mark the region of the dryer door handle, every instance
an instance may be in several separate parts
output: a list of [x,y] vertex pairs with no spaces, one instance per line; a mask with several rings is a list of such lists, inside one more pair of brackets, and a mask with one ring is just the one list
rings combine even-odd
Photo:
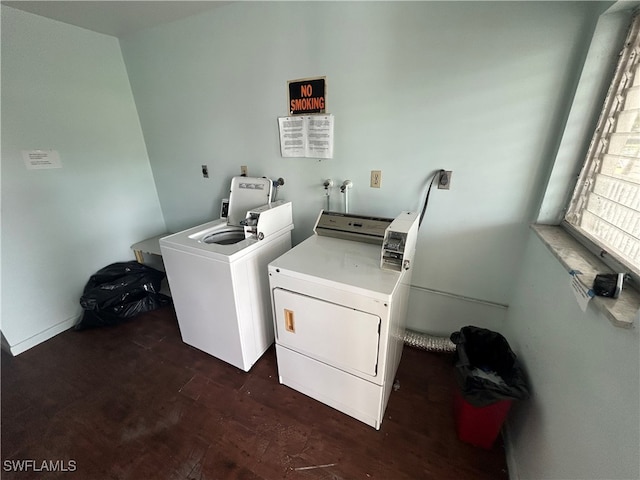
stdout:
[[284,310],[285,314],[285,327],[286,331],[293,333],[295,333],[295,328],[294,313],[292,310],[286,309]]

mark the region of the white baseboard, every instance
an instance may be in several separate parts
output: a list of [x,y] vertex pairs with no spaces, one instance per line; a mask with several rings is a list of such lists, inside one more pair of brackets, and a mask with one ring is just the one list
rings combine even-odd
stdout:
[[44,331],[32,336],[13,345],[9,344],[8,346],[8,350],[14,357],[37,345],[71,328],[77,323],[79,316],[74,316],[55,325],[49,328]]

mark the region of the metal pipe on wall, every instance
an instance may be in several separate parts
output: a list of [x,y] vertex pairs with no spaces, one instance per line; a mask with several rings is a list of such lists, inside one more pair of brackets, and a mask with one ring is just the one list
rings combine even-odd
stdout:
[[346,194],[345,195],[345,203],[344,201],[345,209],[345,213],[349,213],[348,190],[352,187],[353,183],[349,180],[345,180],[340,188],[342,193]]

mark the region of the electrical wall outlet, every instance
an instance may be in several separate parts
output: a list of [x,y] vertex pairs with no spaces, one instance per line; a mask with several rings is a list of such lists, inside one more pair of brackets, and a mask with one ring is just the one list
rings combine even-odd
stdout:
[[438,189],[444,189],[449,190],[450,188],[452,173],[452,171],[441,171],[438,180]]
[[203,177],[205,178],[209,178],[208,170],[208,166],[206,165],[202,165],[201,168]]
[[248,174],[248,170],[247,166],[242,165],[240,168],[241,174],[241,176],[247,176]]
[[370,187],[375,188],[380,188],[381,184],[381,171],[379,170],[372,170],[371,173]]

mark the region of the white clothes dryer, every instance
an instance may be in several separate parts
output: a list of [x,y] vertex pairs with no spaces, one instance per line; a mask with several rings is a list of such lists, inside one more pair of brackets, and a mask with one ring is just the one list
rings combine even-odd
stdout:
[[387,405],[402,352],[409,288],[418,227],[417,213],[405,212],[395,219],[370,217],[321,211],[312,236],[269,264],[269,278],[274,312],[276,352],[280,383],[293,388],[379,430]]
[[291,248],[292,202],[279,201],[270,203],[272,182],[268,178],[234,177],[231,184],[228,206],[228,217],[209,222],[160,239],[160,246],[182,338],[184,342],[199,349],[244,371],[248,371],[274,341],[267,270],[267,264]]

